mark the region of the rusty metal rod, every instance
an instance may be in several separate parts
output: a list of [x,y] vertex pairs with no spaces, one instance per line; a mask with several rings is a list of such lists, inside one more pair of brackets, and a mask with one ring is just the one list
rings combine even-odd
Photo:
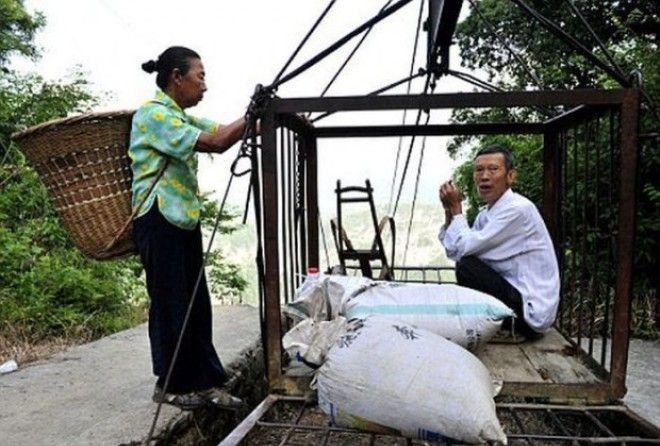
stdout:
[[616,437],[616,435],[606,426],[597,418],[589,411],[584,411],[584,413],[602,432],[611,437]]
[[[616,145],[615,128],[614,111],[610,111],[609,116],[609,178],[608,197],[608,205],[611,213],[615,208],[613,195],[614,183],[615,161],[615,153]],[[606,356],[608,340],[611,333],[610,328],[610,311],[612,296],[610,283],[608,281],[606,289],[606,296],[604,314],[603,328],[601,334],[602,343],[601,348],[601,366],[606,367]],[[607,277],[614,277],[613,271],[614,229],[615,222],[613,217],[608,217],[608,224],[607,265]]]
[[244,418],[238,426],[234,428],[230,434],[226,436],[218,446],[233,446],[239,444],[248,434],[257,423],[261,417],[271,409],[280,399],[280,397],[272,394],[266,397],[248,416]]
[[627,90],[621,109],[621,143],[620,150],[621,156],[619,190],[619,230],[617,238],[617,266],[615,284],[615,294],[613,310],[614,322],[613,320],[614,331],[612,339],[611,369],[610,380],[614,397],[619,398],[623,397],[626,391],[625,382],[627,366],[630,331],[633,263],[634,252],[636,201],[638,146],[637,136],[639,123],[639,90]]
[[[587,208],[589,200],[589,153],[591,129],[589,120],[583,126],[581,150],[583,159],[582,172],[582,188],[581,231],[580,256],[579,260],[580,266],[580,281],[578,303],[578,321],[577,344],[582,350],[582,339],[584,330],[583,323],[585,297],[589,291],[589,284],[591,280],[587,265],[588,261],[587,250],[587,237],[589,225],[587,217]],[[576,183],[578,182],[578,178],[576,178]]]
[[457,124],[408,125],[378,126],[357,126],[319,127],[315,129],[315,135],[319,138],[339,138],[372,137],[417,136],[443,136],[466,135],[513,134],[538,134],[543,133],[545,126],[540,123],[529,123],[511,122],[509,123],[479,123]]
[[559,429],[562,433],[562,435],[566,436],[570,436],[570,434],[563,422],[562,422],[554,411],[550,409],[546,409],[546,415],[552,420],[555,425],[559,427]]
[[599,185],[601,179],[600,162],[600,116],[596,116],[594,122],[592,142],[595,150],[595,156],[594,175],[595,175],[593,191],[594,199],[592,210],[592,243],[590,255],[592,266],[591,282],[592,286],[591,293],[591,299],[592,303],[590,316],[589,339],[589,345],[588,352],[589,356],[593,356],[594,344],[594,338],[596,315],[601,298],[601,282],[599,279],[599,274],[601,267],[599,260],[600,252],[600,236],[599,197],[600,188]]
[[294,431],[303,415],[307,405],[306,401],[305,403],[304,401],[298,413],[294,422],[290,427],[287,432],[285,436],[280,443],[280,446],[284,446]]
[[289,300],[289,278],[288,259],[289,257],[286,233],[287,225],[287,213],[288,197],[286,185],[286,160],[285,153],[287,149],[286,145],[285,128],[279,126],[276,151],[280,167],[279,170],[279,178],[281,194],[281,198],[283,211],[279,217],[281,221],[280,229],[281,233],[282,246],[279,250],[279,260],[282,266],[281,274],[283,279],[279,280],[281,289],[283,293],[285,303]]
[[[300,137],[297,155],[297,205],[297,227],[300,246],[300,263],[299,268],[302,273],[306,273],[308,265],[308,258],[307,219],[306,217],[307,207],[306,203],[307,199],[306,193],[307,189],[306,179],[307,173],[307,161],[308,141],[305,135],[301,133]],[[302,280],[299,278],[296,285],[300,286]]]
[[286,149],[280,153],[285,160],[286,169],[281,173],[285,177],[285,187],[282,193],[286,195],[285,207],[283,216],[286,220],[285,230],[283,234],[283,243],[287,244],[289,256],[285,260],[289,265],[289,276],[285,278],[289,282],[290,294],[285,297],[285,302],[289,302],[291,296],[295,289],[295,277],[297,272],[295,269],[295,260],[297,253],[294,247],[294,230],[293,226],[294,214],[294,196],[292,178],[292,170],[294,166],[292,162],[291,156],[294,149],[294,142],[291,130],[285,131],[286,139]]
[[513,419],[520,431],[522,436],[530,446],[534,446],[534,442],[530,439],[528,435],[525,434],[525,427],[517,413],[514,407],[510,407],[508,408],[511,414]]
[[296,156],[298,142],[295,131],[289,130],[289,135],[291,143],[287,154],[288,174],[288,179],[289,209],[288,213],[289,223],[289,246],[291,254],[290,265],[290,272],[291,290],[297,289],[297,278],[301,278],[304,273],[299,270],[300,258],[300,253],[298,247],[297,226],[297,205],[298,195],[296,185],[297,170],[298,166],[296,162]]
[[[577,236],[577,191],[578,163],[578,128],[573,128],[572,153],[573,170],[572,187],[572,204],[570,216],[571,216],[571,243],[570,247],[571,251],[571,297],[569,317],[569,326],[568,330],[571,337],[575,335],[573,331],[573,326],[575,313],[575,309],[577,273],[577,257],[576,252],[577,248],[576,244]],[[576,353],[578,349],[576,346]]]
[[303,169],[303,164],[300,159],[301,140],[295,132],[292,134],[294,142],[294,149],[290,155],[290,162],[293,167],[291,182],[292,184],[292,190],[294,195],[292,213],[293,211],[293,239],[294,251],[296,255],[294,259],[294,285],[297,289],[301,282],[301,275],[307,272],[300,269],[303,262],[303,250],[300,248],[305,245],[302,241],[303,236],[300,232],[301,219],[304,206],[301,202],[303,192],[301,187],[303,183],[300,179],[300,175]]
[[277,113],[302,113],[311,111],[316,112],[397,110],[405,109],[468,108],[549,106],[559,105],[568,106],[576,105],[619,106],[623,100],[627,90],[621,89],[606,90],[596,89],[575,89],[577,90],[482,92],[473,92],[403,95],[379,95],[308,98],[292,98],[282,99],[276,97],[272,99],[273,111]]
[[560,187],[560,202],[559,206],[561,218],[561,222],[560,226],[561,230],[560,241],[559,266],[561,283],[562,297],[559,303],[560,317],[560,321],[559,325],[565,336],[571,335],[565,331],[567,310],[570,306],[570,302],[566,306],[566,291],[568,287],[568,283],[566,267],[566,242],[568,234],[567,221],[567,184],[568,167],[567,163],[568,147],[568,130],[563,129],[561,133],[561,154],[560,167],[562,180]]

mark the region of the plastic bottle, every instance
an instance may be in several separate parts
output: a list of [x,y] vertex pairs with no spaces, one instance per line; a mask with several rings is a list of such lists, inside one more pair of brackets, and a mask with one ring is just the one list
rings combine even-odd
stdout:
[[303,296],[312,288],[317,284],[320,279],[320,274],[318,268],[309,266],[307,270],[307,273],[304,280],[300,286],[296,291],[295,296],[295,300]]
[[307,270],[306,282],[309,281],[312,283],[316,282],[320,279],[320,275],[319,271],[317,267],[310,266]]

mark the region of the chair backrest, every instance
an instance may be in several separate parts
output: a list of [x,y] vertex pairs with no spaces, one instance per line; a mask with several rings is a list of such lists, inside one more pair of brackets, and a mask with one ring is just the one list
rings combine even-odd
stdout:
[[[338,179],[335,192],[337,199],[337,218],[330,221],[332,232],[342,269],[346,270],[346,260],[358,260],[363,276],[372,277],[370,261],[378,259],[381,263],[380,279],[391,279],[391,270],[386,255],[381,235],[382,230],[386,227],[386,224],[389,220],[392,233],[392,257],[394,253],[394,222],[391,217],[387,217],[378,223],[373,197],[373,189],[367,178],[365,187],[355,186],[343,187]],[[375,235],[370,250],[356,250],[347,235],[342,222],[342,205],[348,203],[362,203],[368,203]]]

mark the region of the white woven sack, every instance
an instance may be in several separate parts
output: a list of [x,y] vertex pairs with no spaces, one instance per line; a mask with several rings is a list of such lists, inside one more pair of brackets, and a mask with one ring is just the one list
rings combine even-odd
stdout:
[[304,319],[288,331],[282,338],[282,345],[286,353],[285,374],[289,376],[304,376],[311,375],[325,360],[325,356],[338,337],[345,333],[346,327],[346,319],[341,316],[331,321],[316,321],[311,318]]
[[428,331],[378,316],[372,316],[362,320],[349,321],[349,328],[328,352],[325,363],[317,371],[314,384],[318,391],[319,405],[335,425],[369,430],[382,433],[397,433],[410,437],[433,441],[448,439],[470,443],[498,442],[506,444],[506,437],[497,419],[493,399],[494,391],[488,371],[478,359],[466,350]]
[[513,316],[514,312],[506,305],[492,296],[472,289],[451,284],[414,284],[398,282],[373,282],[344,299],[340,313],[349,319],[378,314],[426,329],[474,352],[496,334],[505,318]]
[[294,300],[284,307],[283,311],[297,321],[310,317],[316,321],[331,320],[338,316],[342,302],[361,288],[375,282],[370,279],[358,276],[322,275],[315,281],[306,280],[295,292]]

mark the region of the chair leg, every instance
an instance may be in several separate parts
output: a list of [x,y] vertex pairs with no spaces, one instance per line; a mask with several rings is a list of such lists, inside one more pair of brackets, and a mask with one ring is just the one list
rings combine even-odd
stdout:
[[359,261],[361,272],[364,277],[373,278],[373,272],[368,258],[364,258],[360,257]]

